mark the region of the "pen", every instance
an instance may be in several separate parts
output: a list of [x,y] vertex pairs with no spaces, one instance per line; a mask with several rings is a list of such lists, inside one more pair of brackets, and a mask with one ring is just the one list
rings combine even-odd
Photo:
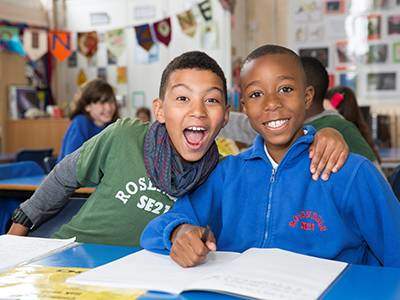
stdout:
[[210,231],[210,227],[208,224],[202,234],[201,239],[202,242],[205,243],[207,243],[205,242],[209,239],[208,238]]

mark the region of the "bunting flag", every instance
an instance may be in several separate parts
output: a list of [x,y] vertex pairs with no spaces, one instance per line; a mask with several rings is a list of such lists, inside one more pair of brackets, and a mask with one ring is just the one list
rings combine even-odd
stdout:
[[149,24],[145,24],[143,25],[133,27],[135,28],[135,29],[137,41],[139,45],[147,51],[149,51],[152,47],[154,43],[151,33],[150,26]]
[[182,30],[185,34],[193,38],[196,32],[197,26],[196,20],[193,13],[192,14],[192,10],[188,10],[184,12],[177,15],[178,20]]
[[79,32],[78,35],[78,49],[80,53],[81,53],[88,58],[90,58],[97,52],[98,42],[98,36],[96,31],[93,31],[89,32]]
[[0,49],[5,49],[11,52],[13,52],[18,54],[22,56],[25,56],[25,52],[21,41],[19,37],[19,30],[17,27],[7,26],[0,26]]
[[212,10],[211,1],[209,0],[205,0],[199,3],[198,2],[198,7],[205,21],[211,21],[212,19]]
[[49,48],[52,55],[58,59],[58,60],[63,61],[67,58],[72,54],[71,37],[71,36],[70,32],[56,31],[50,31],[49,34]]
[[23,37],[23,43],[25,51],[30,59],[34,62],[48,52],[48,45],[47,38],[48,36],[47,31],[38,29],[32,29],[28,28],[24,30]]
[[156,36],[158,40],[159,41],[165,45],[168,46],[171,40],[171,32],[172,34],[171,27],[171,21],[170,17],[164,19],[157,22],[153,23],[153,28]]
[[124,51],[126,46],[125,42],[125,38],[124,29],[117,29],[115,30],[109,31],[105,33],[105,43],[107,48],[115,57],[119,57],[123,52]]

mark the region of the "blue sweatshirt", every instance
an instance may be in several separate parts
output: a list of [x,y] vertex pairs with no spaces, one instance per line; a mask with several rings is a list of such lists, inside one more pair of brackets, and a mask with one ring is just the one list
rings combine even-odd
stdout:
[[172,232],[178,225],[186,223],[205,227],[208,223],[216,237],[218,250],[241,252],[251,247],[264,248],[279,248],[303,254],[351,263],[400,267],[400,204],[394,195],[389,185],[370,161],[356,154],[350,154],[346,163],[338,173],[331,175],[329,181],[313,181],[309,171],[310,163],[308,151],[316,130],[307,125],[307,134],[297,139],[287,152],[276,170],[273,169],[264,149],[264,141],[261,136],[257,136],[252,147],[239,155],[228,157],[220,163],[204,184],[191,193],[178,200],[170,211],[150,222],[142,234],[141,245],[146,249],[159,252],[169,251],[171,247],[170,237]]
[[58,162],[62,160],[65,156],[71,153],[77,149],[86,141],[103,130],[106,126],[98,127],[87,115],[81,114],[73,118],[71,123],[67,131],[64,136],[60,153],[58,157]]

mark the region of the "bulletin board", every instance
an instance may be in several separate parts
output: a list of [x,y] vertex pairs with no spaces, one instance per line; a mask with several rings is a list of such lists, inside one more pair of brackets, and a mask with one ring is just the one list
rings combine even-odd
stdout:
[[[215,59],[223,69],[227,77],[229,84],[231,71],[230,41],[231,20],[230,13],[222,7],[219,0],[122,0],[118,1],[100,0],[67,0],[66,28],[73,34],[72,40],[78,44],[73,46],[77,51],[62,64],[58,73],[58,83],[59,99],[70,100],[80,83],[99,77],[105,78],[109,83],[115,87],[123,116],[132,116],[137,108],[141,106],[151,107],[152,100],[157,97],[162,71],[171,59],[186,51],[195,50],[204,51]],[[178,16],[189,11],[192,16],[195,24],[195,28],[183,28]],[[159,27],[160,32],[155,32],[156,23],[164,20],[169,20],[171,33],[168,38],[163,38],[159,33],[166,27]],[[142,27],[150,32],[154,42],[144,40],[139,45],[136,27]],[[83,54],[81,44],[82,39],[96,41],[97,48],[93,56],[88,48]],[[123,40],[124,48],[119,50],[114,48],[111,54],[108,42],[110,38],[110,31],[114,31],[114,41]],[[90,36],[90,32],[95,32]]]
[[303,56],[312,56],[318,58],[327,68],[330,78],[330,86],[339,85],[349,86],[356,91],[358,99],[360,105],[400,104],[400,0],[300,0],[298,1],[289,1],[288,36],[289,46]]

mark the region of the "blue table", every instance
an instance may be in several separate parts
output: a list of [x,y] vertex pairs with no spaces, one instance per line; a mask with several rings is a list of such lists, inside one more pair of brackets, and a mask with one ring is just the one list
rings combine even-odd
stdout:
[[[334,283],[324,294],[321,299],[337,300],[335,299],[400,299],[400,269],[392,268],[384,268],[354,265],[350,265]],[[89,244],[81,244],[75,247],[67,249],[62,252],[55,254],[34,263],[35,265],[52,266],[77,267],[93,268],[100,265],[107,263],[124,256],[137,251],[138,248]],[[138,299],[167,299],[169,300],[176,299],[238,299],[234,297],[226,295],[203,292],[187,292],[177,297],[168,294],[149,292]]]

